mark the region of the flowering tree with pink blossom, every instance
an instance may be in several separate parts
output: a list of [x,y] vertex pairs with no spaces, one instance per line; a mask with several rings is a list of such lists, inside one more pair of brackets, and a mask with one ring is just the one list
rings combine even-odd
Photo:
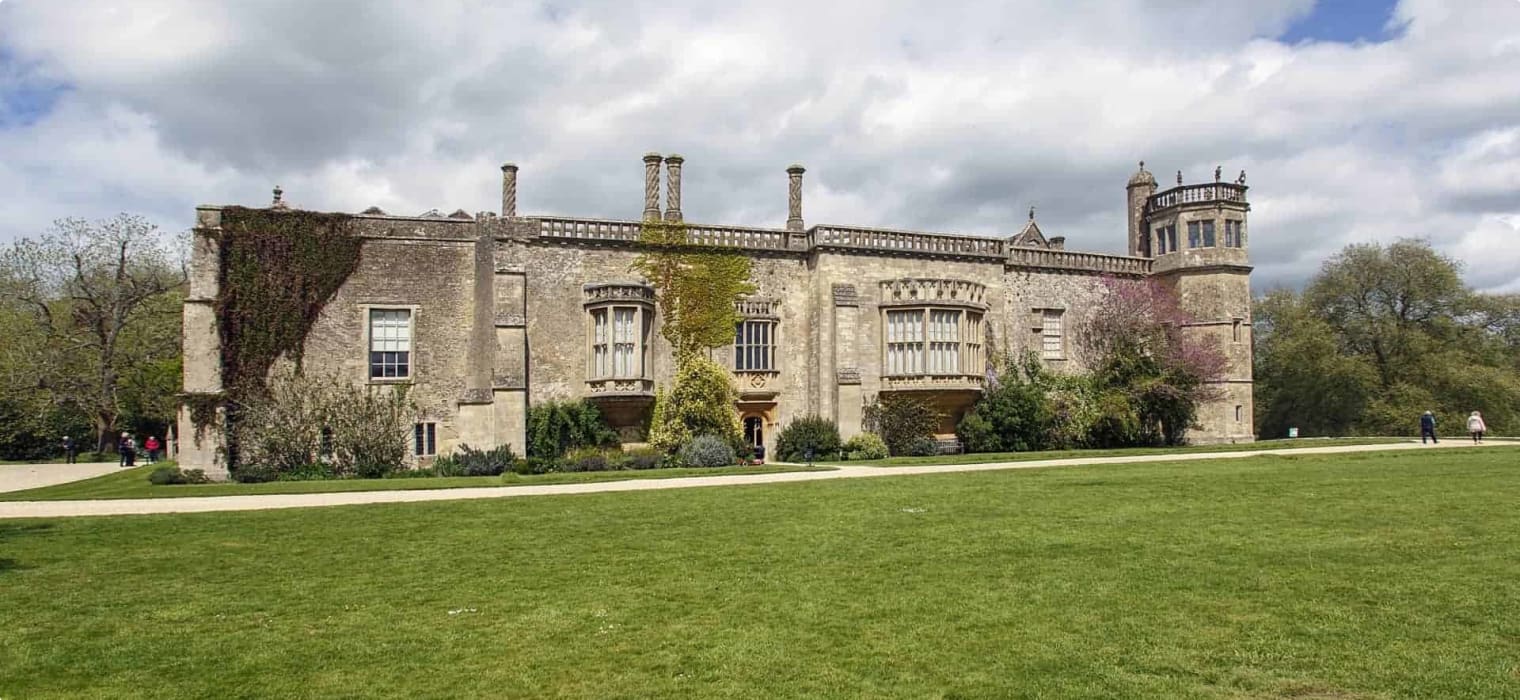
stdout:
[[[1110,393],[1108,413],[1128,411],[1128,416],[1109,416],[1116,424],[1123,424],[1125,431],[1138,431],[1138,435],[1114,441],[1181,444],[1188,429],[1195,423],[1199,404],[1220,398],[1220,391],[1216,382],[1225,372],[1228,360],[1200,329],[1192,328],[1195,319],[1182,308],[1175,291],[1155,280],[1125,280],[1105,276],[1100,282],[1105,298],[1077,334],[1077,341],[1102,387]],[[1128,400],[1121,404],[1113,392]]]

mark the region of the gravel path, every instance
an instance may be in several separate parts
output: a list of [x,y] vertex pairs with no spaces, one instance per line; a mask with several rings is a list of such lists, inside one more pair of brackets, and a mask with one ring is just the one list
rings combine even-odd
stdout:
[[[578,484],[328,493],[70,501],[36,501],[0,502],[0,519],[258,510],[368,504],[442,501],[673,489],[860,478],[1049,467],[1248,458],[1262,454],[1295,455],[1454,448],[1470,444],[1454,439],[1433,446],[1416,442],[1375,445],[1341,446],[1223,452],[1057,459],[1014,462],[894,467],[845,466],[833,471],[634,480]],[[1488,445],[1517,444],[1491,441]],[[64,465],[42,465],[50,469]]]
[[119,468],[116,462],[101,462],[97,463],[55,464],[26,464],[0,465],[0,492],[17,491],[77,481],[109,473]]

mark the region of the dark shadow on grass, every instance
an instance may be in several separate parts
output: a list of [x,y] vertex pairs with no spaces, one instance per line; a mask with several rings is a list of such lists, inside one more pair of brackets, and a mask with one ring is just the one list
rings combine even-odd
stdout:
[[[0,523],[0,542],[28,535],[38,535],[46,533],[55,527],[50,523]],[[28,569],[33,567],[24,564],[14,558],[0,557],[0,575],[11,571]]]

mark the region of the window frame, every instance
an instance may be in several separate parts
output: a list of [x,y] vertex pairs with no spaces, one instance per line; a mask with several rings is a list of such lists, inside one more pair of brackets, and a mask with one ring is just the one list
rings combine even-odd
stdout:
[[[1053,361],[1063,361],[1067,359],[1065,325],[1064,321],[1065,309],[1059,308],[1043,308],[1039,309],[1041,317],[1040,332],[1040,356],[1042,360]],[[1055,341],[1056,347],[1053,349],[1049,348],[1052,337]],[[1052,333],[1052,320],[1054,320],[1054,333]]]
[[418,458],[435,457],[437,453],[437,423],[433,421],[414,422],[413,439],[413,456]]
[[[650,310],[646,304],[610,301],[587,306],[587,361],[586,372],[588,381],[646,379],[649,374],[648,360],[649,328],[652,323]],[[628,317],[626,321],[621,320],[625,313]]]
[[[418,320],[420,309],[418,305],[398,304],[360,304],[359,308],[363,330],[363,369],[366,382],[372,384],[404,384],[414,382],[419,373]],[[375,340],[373,314],[377,311],[407,311],[407,374],[403,376],[374,376],[373,349]]]
[[[735,341],[732,346],[732,369],[736,372],[779,372],[777,350],[777,335],[779,324],[777,319],[764,317],[743,317],[735,323]],[[755,335],[745,333],[752,329],[761,329],[762,342],[755,342]],[[754,366],[755,350],[764,361],[762,366]]]
[[983,362],[983,344],[981,336],[986,311],[982,309],[959,306],[928,304],[920,305],[883,307],[881,318],[882,377],[950,377],[979,375]]

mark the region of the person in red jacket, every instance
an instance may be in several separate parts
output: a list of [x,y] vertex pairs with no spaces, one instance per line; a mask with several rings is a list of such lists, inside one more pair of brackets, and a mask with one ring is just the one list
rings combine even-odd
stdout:
[[147,454],[147,464],[152,464],[158,461],[158,455],[161,444],[155,436],[150,436],[144,444]]

